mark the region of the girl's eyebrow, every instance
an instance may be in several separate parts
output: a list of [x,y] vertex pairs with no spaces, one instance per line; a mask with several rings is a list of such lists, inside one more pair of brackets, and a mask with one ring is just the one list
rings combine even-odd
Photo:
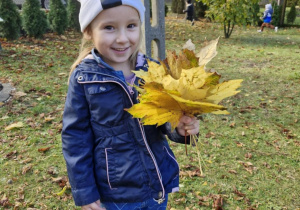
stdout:
[[[108,25],[106,24],[113,24],[119,22],[117,21],[112,20],[108,20],[106,21],[102,21],[102,24]],[[137,22],[141,20],[138,18],[130,18],[126,21],[129,22]]]

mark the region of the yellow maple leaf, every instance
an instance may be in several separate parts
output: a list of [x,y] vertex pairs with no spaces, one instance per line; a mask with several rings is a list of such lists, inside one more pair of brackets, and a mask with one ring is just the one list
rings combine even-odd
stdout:
[[180,51],[178,56],[177,56],[175,51],[174,50],[170,51],[167,51],[167,55],[166,59],[160,62],[162,65],[165,71],[165,73],[169,74],[172,77],[177,80],[178,79],[181,77],[181,73],[183,69],[190,69],[190,68],[199,66],[198,63],[198,59],[193,51],[188,49],[182,49],[184,50]]
[[14,123],[6,127],[5,126],[5,130],[11,130],[15,128],[20,128],[24,126],[22,122],[16,122],[18,123]]
[[205,70],[205,66],[216,54],[217,39],[212,41],[197,54],[198,58],[192,50],[184,49],[177,56],[175,51],[168,51],[166,59],[160,65],[152,61],[148,61],[149,68],[147,72],[142,71],[136,72],[137,76],[143,79],[145,83],[142,88],[138,88],[141,93],[139,97],[140,103],[135,105],[127,110],[133,117],[140,118],[145,125],[161,125],[169,121],[173,129],[177,126],[181,116],[185,115],[190,116],[197,116],[205,113],[222,114],[229,114],[224,106],[218,105],[219,102],[225,98],[229,97],[238,93],[236,89],[240,87],[242,80],[231,80],[220,83],[221,75],[215,72],[209,72]]
[[200,67],[205,65],[213,58],[217,55],[217,53],[216,49],[219,38],[215,39],[217,40],[213,40],[209,42],[209,44],[204,47],[200,49],[199,53],[195,55],[199,58],[199,59],[198,63]]
[[185,115],[192,116],[203,114],[226,109],[226,108],[220,105],[210,103],[194,101],[188,100],[180,97],[178,92],[174,91],[169,91],[164,89],[162,85],[154,82],[150,83],[146,83],[143,87],[145,93],[139,97],[140,103],[135,105],[127,110],[133,117],[140,118],[145,125],[152,125],[156,124],[158,126],[163,124],[169,121],[173,130],[177,125],[181,116]]

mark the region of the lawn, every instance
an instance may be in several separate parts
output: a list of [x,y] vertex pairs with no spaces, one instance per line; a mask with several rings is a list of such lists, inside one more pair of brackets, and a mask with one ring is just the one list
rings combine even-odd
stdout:
[[[170,15],[166,20],[166,48],[179,50],[189,38],[200,48],[209,41],[219,37],[218,54],[207,67],[215,70],[222,75],[222,80],[237,79],[244,79],[239,94],[222,102],[231,114],[219,116],[210,114],[204,115],[200,125],[200,134],[198,142],[201,164],[204,174],[200,176],[197,152],[195,147],[188,146],[188,156],[185,155],[185,146],[170,142],[181,167],[180,192],[170,195],[168,208],[173,210],[194,209],[300,209],[300,74],[300,28],[282,28],[276,33],[268,28],[262,33],[257,33],[257,27],[236,27],[230,39],[224,39],[222,27],[217,24],[197,21],[193,27],[180,18]],[[67,88],[67,80],[70,66],[78,54],[81,35],[69,32],[60,37],[50,33],[41,40],[22,38],[16,41],[6,41],[1,37],[0,41],[4,50],[0,52],[0,83],[12,83],[16,89],[12,98],[0,108],[0,209],[75,209],[66,176],[66,170],[61,150],[61,141],[60,136],[62,115]],[[19,128],[4,130],[10,125],[18,122],[24,124]],[[61,191],[66,185],[66,192]]]

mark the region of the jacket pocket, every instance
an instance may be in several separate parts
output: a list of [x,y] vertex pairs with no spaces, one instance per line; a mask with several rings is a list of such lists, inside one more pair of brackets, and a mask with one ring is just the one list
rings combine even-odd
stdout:
[[125,149],[121,148],[116,149],[112,147],[110,148],[105,148],[106,176],[106,180],[103,180],[103,176],[101,185],[105,185],[111,190],[116,190],[119,188],[123,189],[125,186],[126,188],[129,186],[133,188],[142,188],[144,185],[146,180],[145,179],[146,174],[145,174],[142,166],[140,160],[140,158],[131,144],[126,144],[129,146]]
[[179,165],[176,159],[175,158],[174,154],[173,153],[173,152],[168,150],[167,147],[164,146],[164,150],[166,151],[168,157],[170,158],[171,162],[173,162],[173,164],[177,170],[177,173],[179,173],[179,169],[180,171],[179,166]]
[[113,158],[112,152],[112,148],[105,148],[106,164],[107,181],[110,188],[111,189],[118,189],[114,187],[115,185],[116,180],[114,170],[116,166],[115,167],[115,162]]
[[160,170],[163,178],[163,183],[166,189],[169,188],[173,188],[174,186],[174,180],[178,179],[179,175],[179,165],[176,160],[173,153],[170,149],[165,146],[163,148],[162,154],[162,162],[160,166]]

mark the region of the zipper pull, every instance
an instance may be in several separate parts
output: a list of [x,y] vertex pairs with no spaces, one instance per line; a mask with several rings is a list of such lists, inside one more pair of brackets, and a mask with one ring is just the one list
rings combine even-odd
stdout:
[[165,198],[161,198],[156,200],[156,199],[153,198],[155,202],[156,201],[158,204],[162,204],[165,200]]

